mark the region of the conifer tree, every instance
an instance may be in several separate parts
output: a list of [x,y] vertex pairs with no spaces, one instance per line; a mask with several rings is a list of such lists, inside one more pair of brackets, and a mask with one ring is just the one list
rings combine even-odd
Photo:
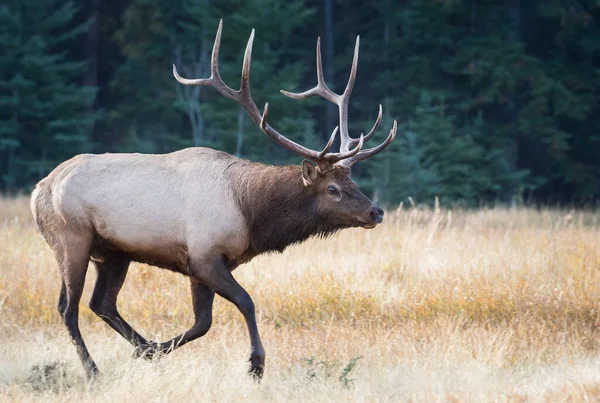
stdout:
[[96,116],[88,112],[88,106],[94,101],[95,89],[80,86],[82,74],[85,68],[85,62],[75,57],[70,51],[72,45],[85,30],[86,24],[76,20],[78,10],[72,2],[23,0],[10,2],[0,7],[0,46],[3,50],[0,62],[0,84],[2,88],[0,99],[0,120],[7,123],[0,125],[0,153],[2,157],[2,178],[5,189],[12,190],[17,186],[29,185],[45,176],[54,166],[74,155],[91,149],[89,128]]

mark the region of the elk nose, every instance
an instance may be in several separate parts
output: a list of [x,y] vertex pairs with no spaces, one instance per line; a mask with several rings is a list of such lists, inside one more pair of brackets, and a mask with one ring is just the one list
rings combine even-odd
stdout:
[[378,206],[374,206],[371,211],[370,214],[370,216],[373,222],[381,223],[383,219],[384,211],[380,208]]

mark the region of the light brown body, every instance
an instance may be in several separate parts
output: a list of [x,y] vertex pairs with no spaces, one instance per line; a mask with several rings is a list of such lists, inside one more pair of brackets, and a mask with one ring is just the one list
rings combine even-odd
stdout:
[[[80,155],[63,163],[37,185],[32,196],[32,209],[36,219],[44,223],[42,231],[50,240],[65,233],[90,233],[90,242],[112,247],[132,255],[136,260],[188,274],[188,260],[203,261],[222,254],[230,261],[237,260],[249,248],[249,235],[232,186],[237,171],[252,164],[219,151],[206,148],[189,148],[165,155],[123,154]],[[92,258],[102,260],[101,250],[92,250]],[[49,243],[53,249],[60,248],[58,239]]]

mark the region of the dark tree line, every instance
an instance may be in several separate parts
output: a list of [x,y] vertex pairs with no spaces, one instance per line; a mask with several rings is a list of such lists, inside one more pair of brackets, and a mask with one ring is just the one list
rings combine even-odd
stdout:
[[355,36],[362,36],[357,81],[351,102],[350,129],[355,135],[370,128],[382,103],[385,121],[373,142],[384,140],[394,118],[400,121],[400,134],[387,151],[356,167],[354,175],[364,189],[380,201],[396,203],[410,197],[419,202],[428,202],[438,195],[443,203],[474,205],[491,202],[592,203],[600,198],[600,3],[593,0],[512,0],[508,1],[418,0],[365,2],[354,0],[245,0],[91,0],[67,2],[60,0],[0,0],[0,181],[5,192],[26,190],[63,160],[82,152],[167,152],[190,146],[213,146],[245,158],[277,164],[300,162],[297,157],[268,140],[237,106],[219,97],[212,89],[180,86],[171,75],[171,63],[176,63],[182,76],[208,77],[212,45],[219,19],[225,19],[220,59],[222,75],[232,87],[239,83],[243,51],[252,27],[256,29],[251,79],[253,94],[259,106],[270,101],[270,122],[287,136],[312,148],[322,147],[337,122],[336,108],[317,98],[298,102],[281,96],[279,89],[299,91],[315,85],[315,37],[321,35],[326,81],[336,90],[343,89],[349,73]]

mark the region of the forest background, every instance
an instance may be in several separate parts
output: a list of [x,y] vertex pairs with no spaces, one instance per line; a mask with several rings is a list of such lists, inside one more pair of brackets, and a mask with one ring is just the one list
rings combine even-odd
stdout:
[[284,97],[278,90],[302,91],[315,85],[315,43],[321,35],[326,82],[339,92],[347,82],[356,34],[362,37],[357,80],[350,107],[350,130],[353,135],[369,130],[382,103],[384,122],[373,142],[384,140],[394,118],[399,120],[399,136],[386,151],[352,170],[363,191],[383,203],[398,203],[410,197],[417,202],[432,202],[436,196],[446,205],[477,206],[495,203],[531,203],[551,205],[596,205],[600,197],[600,2],[596,0],[521,0],[499,1],[453,0],[360,1],[356,0],[219,0],[91,0],[68,2],[61,0],[0,0],[0,190],[9,194],[27,191],[61,162],[79,153],[128,152],[164,153],[191,146],[211,146],[248,159],[275,164],[299,163],[299,158],[266,138],[239,107],[208,88],[180,86],[172,76],[172,62],[185,77],[207,77],[213,41],[219,19],[225,19],[220,58],[222,77],[235,89],[239,83],[243,51],[252,27],[256,29],[250,85],[259,107],[270,101],[270,123],[289,138],[315,149],[322,148],[337,122],[337,109],[319,98],[299,102]]

